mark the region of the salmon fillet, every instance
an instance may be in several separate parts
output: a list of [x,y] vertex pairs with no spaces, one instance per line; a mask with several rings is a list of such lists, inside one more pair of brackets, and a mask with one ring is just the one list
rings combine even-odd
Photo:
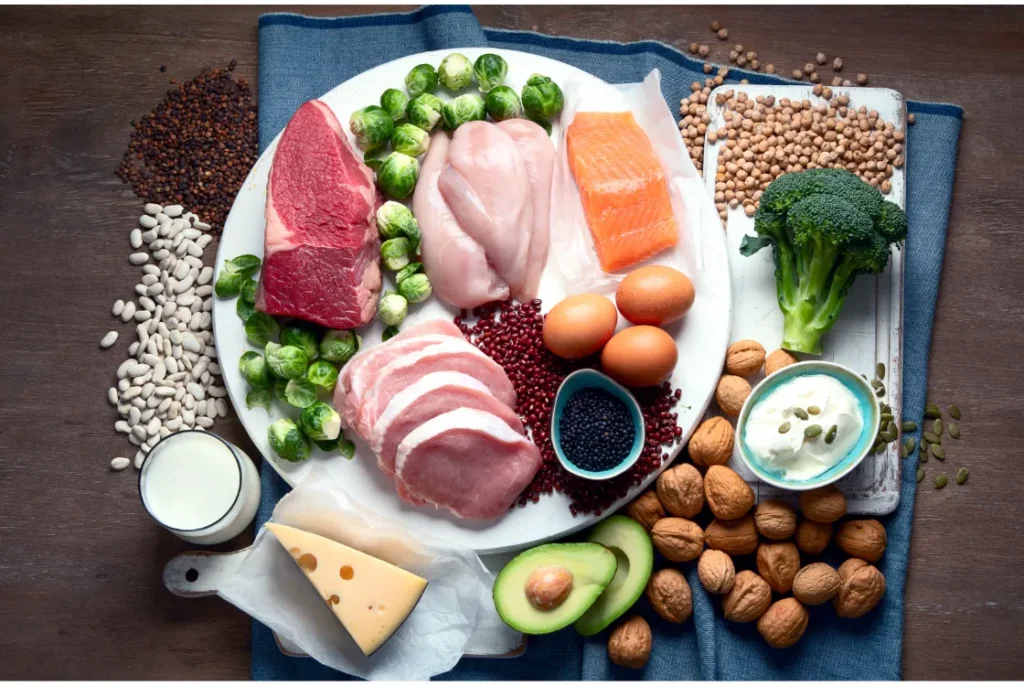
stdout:
[[678,234],[666,179],[650,141],[631,113],[578,112],[566,133],[568,160],[579,190],[584,211],[602,269],[611,272],[627,268],[677,244]]

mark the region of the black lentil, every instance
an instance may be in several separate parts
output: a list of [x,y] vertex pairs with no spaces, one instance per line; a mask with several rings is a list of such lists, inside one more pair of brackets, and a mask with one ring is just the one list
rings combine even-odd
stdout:
[[602,389],[588,388],[577,392],[567,402],[559,422],[561,448],[567,459],[576,466],[591,472],[600,472],[616,467],[628,456],[633,444],[636,430],[628,408],[622,400]]

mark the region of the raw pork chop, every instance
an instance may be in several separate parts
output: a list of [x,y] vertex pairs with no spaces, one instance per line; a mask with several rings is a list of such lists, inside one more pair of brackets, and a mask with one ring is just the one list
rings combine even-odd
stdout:
[[525,435],[523,424],[514,411],[496,399],[481,382],[465,374],[457,372],[434,372],[427,375],[395,395],[374,426],[370,440],[371,449],[377,454],[379,468],[389,475],[393,474],[395,457],[398,446],[409,433],[430,419],[461,407],[477,409],[493,414],[518,433]]
[[497,399],[511,408],[515,407],[516,393],[504,370],[486,355],[465,341],[453,340],[436,344],[393,360],[377,374],[375,384],[367,390],[359,407],[354,428],[362,438],[368,439],[374,425],[394,396],[427,374],[437,371],[455,371],[464,373],[482,382]]
[[462,408],[435,417],[408,434],[398,447],[396,459],[396,480],[407,492],[463,518],[490,519],[502,516],[534,477],[542,463],[540,452],[532,442],[512,429],[498,417],[478,409]]
[[376,194],[373,173],[352,150],[335,115],[327,105],[315,99],[301,106],[286,126],[273,159],[267,189],[265,246],[263,267],[256,297],[256,309],[274,315],[291,316],[341,330],[361,326],[374,318],[381,282],[378,239],[375,218]]

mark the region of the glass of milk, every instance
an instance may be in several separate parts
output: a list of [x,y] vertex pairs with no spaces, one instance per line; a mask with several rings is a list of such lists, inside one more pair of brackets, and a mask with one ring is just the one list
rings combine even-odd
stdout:
[[243,451],[217,435],[205,431],[189,430],[171,434],[155,445],[148,454],[140,471],[139,488],[144,507],[156,522],[182,539],[196,544],[209,545],[224,542],[240,534],[254,518],[260,499],[260,477],[252,461]]

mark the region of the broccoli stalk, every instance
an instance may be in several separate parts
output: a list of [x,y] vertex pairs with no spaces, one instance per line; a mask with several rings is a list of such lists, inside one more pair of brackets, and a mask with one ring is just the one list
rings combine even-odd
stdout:
[[819,355],[822,351],[821,337],[831,329],[838,317],[850,287],[860,273],[882,273],[888,263],[891,244],[900,244],[907,236],[907,217],[898,206],[884,199],[879,191],[848,171],[839,169],[814,169],[780,176],[763,193],[755,218],[756,237],[745,236],[740,247],[741,254],[749,256],[768,246],[773,247],[779,305],[784,317],[783,349]]

